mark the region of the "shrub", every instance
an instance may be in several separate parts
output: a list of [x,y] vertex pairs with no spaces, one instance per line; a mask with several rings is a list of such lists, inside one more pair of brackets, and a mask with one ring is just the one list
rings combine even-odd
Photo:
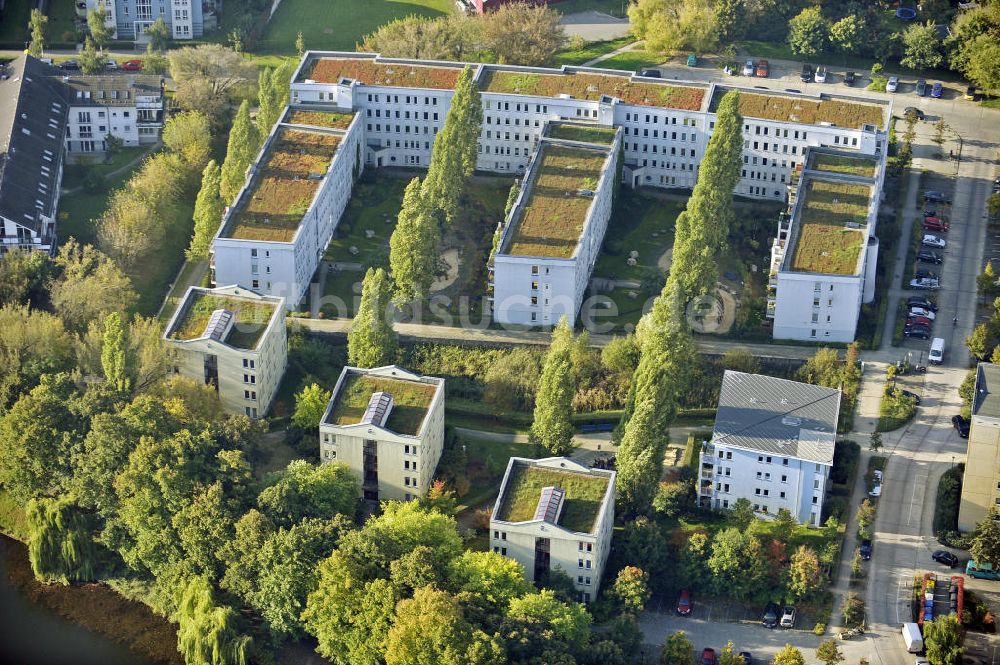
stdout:
[[825,634],[826,630],[826,624],[822,622],[817,622],[814,627],[813,630],[814,635],[821,636]]
[[935,534],[957,531],[957,523],[964,465],[960,464],[951,468],[942,475],[938,485],[933,523],[933,530]]

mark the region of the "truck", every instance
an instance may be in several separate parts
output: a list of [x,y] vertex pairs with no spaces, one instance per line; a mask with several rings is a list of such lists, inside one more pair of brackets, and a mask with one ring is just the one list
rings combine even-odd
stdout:
[[909,653],[918,653],[922,651],[924,647],[922,636],[919,626],[915,623],[903,623],[901,632],[906,648]]
[[945,339],[937,337],[933,339],[928,355],[929,362],[933,364],[942,364],[945,350]]
[[996,571],[990,562],[978,563],[971,560],[967,563],[965,573],[971,577],[990,580],[1000,580],[1000,571]]

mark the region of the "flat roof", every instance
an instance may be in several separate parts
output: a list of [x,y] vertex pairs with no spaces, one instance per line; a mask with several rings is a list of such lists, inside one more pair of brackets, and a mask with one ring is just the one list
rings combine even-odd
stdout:
[[287,124],[314,127],[347,130],[355,115],[353,111],[329,111],[306,109],[291,107],[285,120]]
[[874,156],[860,154],[854,155],[836,154],[813,148],[807,161],[806,169],[830,173],[836,173],[871,178],[875,177],[878,162]]
[[238,349],[254,350],[268,326],[277,306],[276,302],[257,298],[218,293],[208,289],[191,289],[179,307],[172,326],[164,333],[168,339],[183,341],[206,337],[206,328],[214,312],[221,309],[232,312],[234,316],[234,323],[222,343]]
[[789,266],[792,271],[847,275],[857,274],[859,256],[866,240],[867,219],[874,185],[845,181],[825,180],[807,172],[802,175],[798,189],[797,216],[793,225],[792,260]]
[[608,490],[610,475],[538,466],[522,460],[512,460],[510,472],[501,491],[503,501],[494,519],[510,522],[525,522],[534,520],[536,510],[544,488],[557,487],[564,491],[563,507],[557,525],[571,531],[585,533],[592,533]]
[[886,122],[887,104],[866,103],[822,94],[819,98],[801,94],[791,93],[784,94],[777,92],[770,94],[762,94],[731,86],[716,86],[714,95],[709,110],[714,112],[724,93],[734,90],[739,90],[739,110],[742,116],[768,120],[806,124],[828,123],[837,127],[857,129],[866,124],[872,125],[881,130]]
[[327,171],[343,135],[337,132],[282,126],[258,158],[253,180],[237,203],[237,207],[222,234],[223,238],[287,242],[293,239],[297,229]]
[[573,256],[582,232],[610,151],[607,147],[567,145],[542,141],[531,167],[531,176],[520,204],[512,213],[514,227],[509,232],[501,253],[506,255],[569,258]]
[[357,424],[361,422],[373,394],[380,392],[391,394],[394,403],[384,428],[400,434],[414,436],[420,433],[423,421],[441,384],[437,382],[426,382],[388,376],[366,374],[365,370],[345,369],[345,374],[325,420],[325,424],[342,426]]
[[972,413],[977,416],[992,418],[1000,418],[1000,394],[991,388],[1000,385],[1000,365],[988,363],[979,363],[977,370],[977,375],[975,387],[975,393],[972,406]]
[[631,74],[593,73],[587,72],[547,70],[552,73],[506,70],[490,66],[483,74],[481,88],[484,92],[491,92],[549,97],[567,94],[577,99],[596,101],[605,96],[617,97],[628,104],[696,111],[701,109],[706,90],[699,87],[647,81],[634,81]]
[[443,89],[450,90],[454,89],[464,64],[452,66],[414,64],[395,62],[377,62],[372,58],[316,57],[310,67],[300,75],[299,81],[311,80],[321,83],[335,84],[344,78],[351,79],[367,85],[420,88]]
[[612,145],[617,131],[615,127],[571,122],[547,122],[543,135],[550,138],[571,141],[608,145]]

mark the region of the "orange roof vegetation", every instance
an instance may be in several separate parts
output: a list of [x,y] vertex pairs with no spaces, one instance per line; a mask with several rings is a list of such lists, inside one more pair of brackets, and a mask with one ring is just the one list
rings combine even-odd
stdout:
[[700,109],[705,93],[702,88],[656,83],[634,82],[627,75],[594,74],[584,73],[546,74],[497,70],[489,70],[485,77],[483,87],[484,91],[551,97],[561,94],[568,94],[575,98],[595,101],[604,95],[616,97],[629,104],[695,111]]
[[354,79],[364,84],[415,88],[454,89],[462,69],[458,67],[449,67],[399,64],[395,63],[377,63],[369,59],[323,58],[315,60],[306,78],[322,83],[336,83],[342,78]]
[[354,117],[354,113],[349,113],[325,111],[293,109],[289,115],[287,123],[292,124],[303,125],[336,129],[347,129]]
[[[872,124],[881,128],[884,122],[884,108],[878,105],[835,99],[816,99],[803,96],[765,95],[741,91],[739,98],[739,109],[742,116],[770,120],[808,124],[828,122],[836,126],[855,129],[864,124]],[[712,105],[719,103],[725,90],[718,90]]]

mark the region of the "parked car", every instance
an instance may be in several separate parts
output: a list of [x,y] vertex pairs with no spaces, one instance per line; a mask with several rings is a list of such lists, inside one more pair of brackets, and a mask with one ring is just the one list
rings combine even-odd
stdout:
[[74,59],[70,59],[62,62],[57,65],[60,69],[68,71],[75,71],[80,70],[80,65],[78,61]]
[[898,87],[899,83],[899,78],[896,76],[891,76],[888,80],[886,86],[886,92],[893,93],[897,92]]
[[919,79],[916,84],[916,94],[921,97],[926,96],[927,92],[927,84],[925,79]]
[[915,316],[908,316],[905,322],[906,326],[912,327],[917,326],[925,327],[930,328],[933,326],[933,322],[925,317]]
[[744,665],[752,665],[752,656],[750,652],[744,651],[739,652],[739,656],[743,659]]
[[688,54],[686,61],[686,65],[689,67],[696,67],[698,64],[698,59],[696,54]]
[[950,204],[951,200],[942,192],[933,190],[929,190],[924,193],[924,201],[928,202]]
[[956,430],[961,438],[968,438],[970,429],[970,423],[961,415],[954,415],[951,420],[953,426]]
[[861,541],[859,549],[860,556],[862,560],[870,560],[872,552],[873,547],[871,539],[865,539]]
[[780,622],[780,626],[784,628],[790,628],[794,627],[796,614],[796,610],[794,606],[784,606],[782,616]]
[[971,85],[966,88],[964,95],[964,99],[971,101],[976,101],[976,87]]
[[828,71],[826,67],[821,65],[822,66],[817,67],[815,74],[815,81],[818,83],[825,83],[827,79]]
[[957,555],[945,550],[937,550],[932,555],[932,559],[951,568],[956,567],[959,561]]
[[856,79],[856,74],[852,71],[848,71],[845,75],[843,82],[845,86],[853,87],[855,83]]
[[908,118],[912,117],[919,121],[923,121],[925,119],[925,115],[923,111],[915,107],[910,106],[904,109],[904,117]]
[[786,88],[784,92],[798,94],[802,94],[802,91],[798,89]]
[[747,60],[743,68],[742,72],[744,76],[754,76],[755,70],[755,64],[753,60]]
[[928,319],[933,322],[936,318],[936,314],[929,310],[919,307],[909,307],[909,316],[919,316],[924,317]]
[[142,60],[136,59],[124,61],[120,66],[120,69],[128,71],[139,71],[143,69],[143,64]]
[[116,60],[112,59],[108,59],[105,64],[105,69],[109,71],[114,71],[118,69],[118,64]]
[[641,70],[640,75],[644,77],[661,78],[661,73],[659,69],[646,68]]
[[914,278],[909,283],[910,288],[926,290],[936,290],[940,288],[940,284],[938,280],[933,278]]
[[679,615],[686,616],[691,614],[693,607],[690,589],[682,589],[677,603],[676,610]]
[[800,76],[800,80],[805,83],[811,82],[813,80],[814,72],[812,66],[809,64],[804,64],[801,71]]
[[919,268],[914,272],[914,277],[919,279],[924,278],[940,279],[937,273],[927,269],[923,268]]
[[903,333],[905,337],[924,340],[930,339],[931,329],[925,326],[914,325],[910,327],[905,327]]
[[734,76],[738,75],[739,71],[738,65],[735,63],[728,63],[724,66],[723,70],[726,75]]
[[916,405],[921,405],[921,400],[920,396],[915,393],[904,389],[899,389],[901,394],[905,397],[913,399]]
[[923,228],[927,230],[946,232],[950,229],[949,224],[940,218],[936,217],[926,217],[923,222]]
[[880,497],[882,492],[883,477],[883,473],[880,469],[873,471],[873,487],[871,491],[869,491],[869,496],[874,497]]
[[943,238],[930,234],[924,234],[921,242],[923,246],[931,247],[942,248],[946,247],[946,242]]
[[943,86],[941,82],[935,82],[932,87],[931,92],[931,98],[941,98],[943,94]]
[[943,261],[943,257],[935,252],[928,250],[920,250],[917,254],[917,260],[924,263],[941,264]]
[[919,307],[936,313],[938,309],[935,302],[923,296],[911,296],[907,298],[907,307]]
[[717,665],[717,659],[715,650],[712,648],[704,648],[701,656],[700,665]]
[[779,621],[779,615],[781,608],[776,604],[772,602],[769,602],[766,607],[762,619],[762,624],[768,628],[777,628]]
[[756,68],[756,77],[767,78],[769,75],[769,63],[767,59],[763,59],[758,62]]

